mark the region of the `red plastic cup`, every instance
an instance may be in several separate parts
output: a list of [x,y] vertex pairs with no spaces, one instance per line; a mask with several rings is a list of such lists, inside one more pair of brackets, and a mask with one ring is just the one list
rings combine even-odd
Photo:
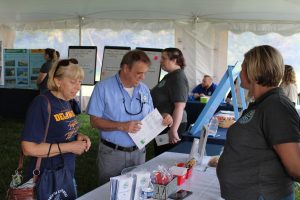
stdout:
[[175,166],[180,167],[185,167],[185,163],[181,162],[182,163],[177,163],[177,165]]
[[[187,178],[187,173],[181,176],[177,176],[177,184],[178,186],[183,184]],[[177,163],[176,166],[179,167],[185,167],[185,163],[181,162],[179,163]]]
[[177,176],[177,184],[178,186],[182,185],[185,181],[186,177],[186,174],[182,176]]

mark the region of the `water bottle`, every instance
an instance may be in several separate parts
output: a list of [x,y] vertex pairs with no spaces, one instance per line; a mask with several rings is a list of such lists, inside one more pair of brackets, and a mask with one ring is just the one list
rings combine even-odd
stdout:
[[216,117],[212,117],[209,123],[207,133],[208,131],[208,135],[215,136],[217,132],[219,123],[218,119]]
[[148,181],[148,184],[145,184],[141,189],[141,198],[139,199],[143,200],[148,199],[153,199],[154,191],[154,187],[152,183],[151,184],[151,180],[150,178],[146,181]]

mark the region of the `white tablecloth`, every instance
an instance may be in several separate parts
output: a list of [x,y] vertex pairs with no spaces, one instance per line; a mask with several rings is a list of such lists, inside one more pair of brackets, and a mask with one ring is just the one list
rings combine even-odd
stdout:
[[[187,180],[184,184],[177,188],[188,190],[194,193],[185,199],[188,200],[218,200],[222,199],[220,196],[220,191],[219,184],[218,180],[216,176],[216,168],[207,168],[206,171],[200,170],[200,166],[196,166],[193,172],[192,177]],[[188,159],[188,154],[176,153],[170,152],[166,152],[155,158],[136,168],[136,170],[145,169],[151,171],[157,168],[158,165],[161,164],[168,167],[172,166],[179,162],[184,162]],[[110,184],[106,182],[106,184],[78,198],[78,200],[110,200]]]

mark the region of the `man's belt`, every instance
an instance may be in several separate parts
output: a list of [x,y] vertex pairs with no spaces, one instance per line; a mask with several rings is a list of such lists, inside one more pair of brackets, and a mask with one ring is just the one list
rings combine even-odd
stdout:
[[127,147],[123,147],[107,141],[103,139],[101,139],[101,143],[102,143],[107,146],[114,149],[126,152],[132,152],[138,149],[138,147],[137,146]]

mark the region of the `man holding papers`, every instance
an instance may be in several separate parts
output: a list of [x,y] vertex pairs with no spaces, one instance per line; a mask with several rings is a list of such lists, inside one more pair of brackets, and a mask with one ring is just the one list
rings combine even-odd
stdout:
[[[92,127],[97,128],[101,131],[98,155],[97,161],[98,165],[100,186],[109,181],[109,177],[120,175],[121,171],[125,168],[141,164],[145,162],[145,148],[140,150],[135,144],[128,133],[134,134],[140,130],[142,125],[141,120],[149,113],[153,110],[153,104],[149,89],[146,85],[141,82],[149,68],[150,60],[146,54],[140,50],[133,50],[124,55],[120,65],[120,71],[115,75],[97,83],[95,87],[86,112],[89,114]],[[167,114],[163,114],[163,124],[168,125],[172,124],[172,117]]]

